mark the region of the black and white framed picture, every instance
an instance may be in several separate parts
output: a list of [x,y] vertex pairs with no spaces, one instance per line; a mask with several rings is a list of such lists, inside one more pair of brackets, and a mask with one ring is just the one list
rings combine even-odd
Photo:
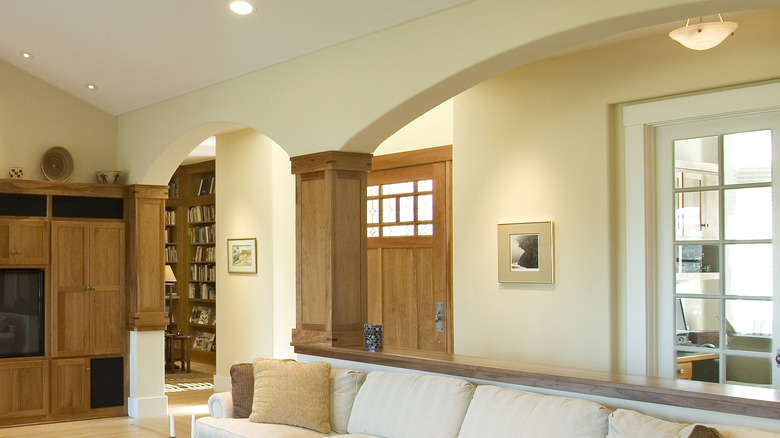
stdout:
[[553,230],[553,225],[552,221],[540,222],[498,224],[498,282],[538,283],[545,284],[554,283]]
[[228,273],[257,273],[256,242],[254,237],[249,239],[228,239]]

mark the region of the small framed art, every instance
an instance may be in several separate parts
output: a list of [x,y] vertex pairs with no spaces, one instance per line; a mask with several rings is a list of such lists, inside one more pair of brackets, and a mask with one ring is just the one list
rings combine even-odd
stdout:
[[550,220],[545,222],[535,222],[499,224],[497,232],[498,244],[498,282],[536,283],[545,284],[554,284],[553,229],[553,224]]
[[257,273],[256,242],[254,237],[249,239],[228,239],[228,273]]

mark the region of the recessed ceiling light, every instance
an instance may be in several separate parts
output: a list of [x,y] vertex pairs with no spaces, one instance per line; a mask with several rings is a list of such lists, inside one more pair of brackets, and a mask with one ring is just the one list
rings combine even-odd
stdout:
[[88,90],[92,91],[96,91],[98,90],[98,86],[96,84],[90,83],[88,83],[84,85]]
[[21,57],[25,59],[32,59],[33,57],[34,56],[30,53],[25,51],[21,51],[23,52],[20,52]]
[[230,3],[230,9],[235,13],[241,15],[248,15],[254,13],[256,9],[255,5],[248,1],[244,0],[235,0]]

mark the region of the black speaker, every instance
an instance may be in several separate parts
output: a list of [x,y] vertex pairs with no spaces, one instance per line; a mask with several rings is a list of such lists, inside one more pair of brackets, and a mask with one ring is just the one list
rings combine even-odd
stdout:
[[99,358],[91,359],[91,408],[115,407],[124,405],[124,388],[123,357],[113,357],[111,358]]

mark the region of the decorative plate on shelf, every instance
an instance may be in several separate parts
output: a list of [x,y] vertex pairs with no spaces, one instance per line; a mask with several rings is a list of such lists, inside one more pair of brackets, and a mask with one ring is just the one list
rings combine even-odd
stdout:
[[44,175],[48,180],[56,182],[62,182],[66,181],[71,177],[73,170],[73,160],[71,154],[64,148],[60,146],[54,146],[46,151],[43,156],[41,162],[41,168]]

